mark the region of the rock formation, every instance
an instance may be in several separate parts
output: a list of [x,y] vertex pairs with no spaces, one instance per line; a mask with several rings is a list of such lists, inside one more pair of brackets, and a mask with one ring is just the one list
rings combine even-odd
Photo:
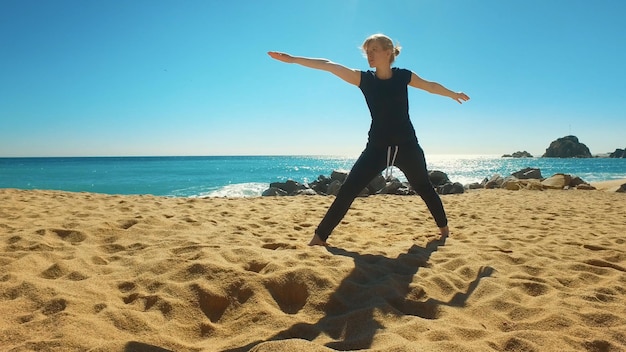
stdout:
[[[284,182],[277,182],[271,183],[269,188],[262,193],[262,196],[282,196],[305,195],[337,195],[339,190],[347,177],[348,173],[341,171],[333,171],[329,177],[322,175],[312,182],[308,184],[304,184],[291,180]],[[362,191],[358,196],[366,196],[378,194],[411,195],[417,194],[410,186],[409,182],[402,182],[395,178],[387,180],[379,173]],[[451,182],[446,173],[435,170],[429,172],[429,178],[434,187],[439,194],[453,194],[464,193],[465,189],[463,185],[457,182]]]
[[547,149],[545,153],[542,157],[567,158],[591,158],[592,156],[588,147],[584,144],[579,142],[578,138],[570,135],[553,141]]
[[505,158],[533,158],[533,155],[526,151],[518,151],[511,154],[506,154],[501,157]]
[[531,190],[562,189],[595,190],[594,187],[577,176],[559,173],[547,178],[542,177],[540,169],[536,168],[525,168],[505,177],[498,174],[492,176],[484,179],[481,183],[476,183],[464,186],[467,189],[484,189]]
[[[595,190],[596,188],[579,177],[573,175],[558,173],[547,178],[543,177],[540,169],[528,167],[505,177],[498,174],[486,178],[480,183],[469,184],[465,186],[457,182],[452,182],[444,172],[438,171],[429,171],[429,177],[432,185],[439,194],[458,194],[473,189],[539,190],[557,189],[566,190],[570,189],[585,190]],[[270,183],[270,188],[263,192],[263,196],[326,195],[336,195],[347,177],[348,173],[341,171],[333,171],[330,177],[320,175],[318,179],[308,184],[303,184],[290,180],[283,182]],[[396,178],[386,179],[381,175],[377,175],[358,195],[362,197],[379,194],[404,195],[415,195],[416,193],[410,186],[409,182],[402,182]],[[625,184],[616,192],[626,192],[626,184]]]
[[625,149],[621,149],[617,148],[613,153],[610,153],[609,158],[626,158],[626,147]]

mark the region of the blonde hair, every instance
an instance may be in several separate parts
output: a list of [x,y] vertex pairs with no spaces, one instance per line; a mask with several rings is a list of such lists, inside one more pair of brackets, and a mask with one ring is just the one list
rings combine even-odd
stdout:
[[398,44],[394,45],[393,41],[388,36],[378,33],[380,34],[375,34],[370,36],[366,38],[361,47],[364,54],[366,54],[368,45],[372,42],[375,41],[379,43],[382,46],[383,50],[391,50],[392,54],[390,60],[390,64],[394,62],[396,57],[400,54],[401,48]]

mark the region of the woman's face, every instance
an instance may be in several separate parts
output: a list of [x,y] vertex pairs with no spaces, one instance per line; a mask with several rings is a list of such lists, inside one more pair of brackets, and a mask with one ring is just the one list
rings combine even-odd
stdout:
[[387,49],[387,50],[383,49],[379,42],[374,40],[367,44],[366,52],[368,63],[371,68],[379,67],[384,66],[389,66],[391,59],[391,50]]

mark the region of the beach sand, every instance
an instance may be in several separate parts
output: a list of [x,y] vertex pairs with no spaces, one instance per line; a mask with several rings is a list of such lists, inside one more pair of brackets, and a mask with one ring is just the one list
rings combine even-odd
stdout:
[[409,351],[626,351],[626,194],[604,191],[528,191],[482,190],[442,197],[450,220],[451,237],[437,242],[437,229],[422,200],[416,196],[374,196],[358,199],[330,238],[328,248],[306,246],[314,230],[333,198],[320,196],[194,199],[1,189],[0,200],[0,349],[6,351],[319,351],[344,350]]
[[592,182],[591,185],[595,187],[598,190],[613,192],[617,191],[624,184],[626,184],[626,180],[609,180],[611,181]]

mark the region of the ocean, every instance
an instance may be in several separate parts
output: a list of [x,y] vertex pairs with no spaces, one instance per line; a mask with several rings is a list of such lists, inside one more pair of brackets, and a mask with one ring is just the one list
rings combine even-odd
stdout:
[[[61,157],[39,158],[0,158],[0,188],[35,189],[57,190],[111,194],[148,194],[160,196],[183,197],[258,197],[273,182],[281,182],[291,179],[302,183],[314,181],[320,175],[329,176],[333,170],[349,170],[356,159],[355,157],[307,156],[193,156],[189,157]],[[429,170],[439,170],[447,173],[451,181],[466,184],[480,181],[495,174],[506,176],[527,167],[539,168],[545,178],[559,172],[578,176],[588,182],[621,179],[626,179],[626,159],[593,158],[589,159],[525,158],[504,158],[486,155],[426,155]],[[394,168],[394,176],[406,180],[400,171]]]

